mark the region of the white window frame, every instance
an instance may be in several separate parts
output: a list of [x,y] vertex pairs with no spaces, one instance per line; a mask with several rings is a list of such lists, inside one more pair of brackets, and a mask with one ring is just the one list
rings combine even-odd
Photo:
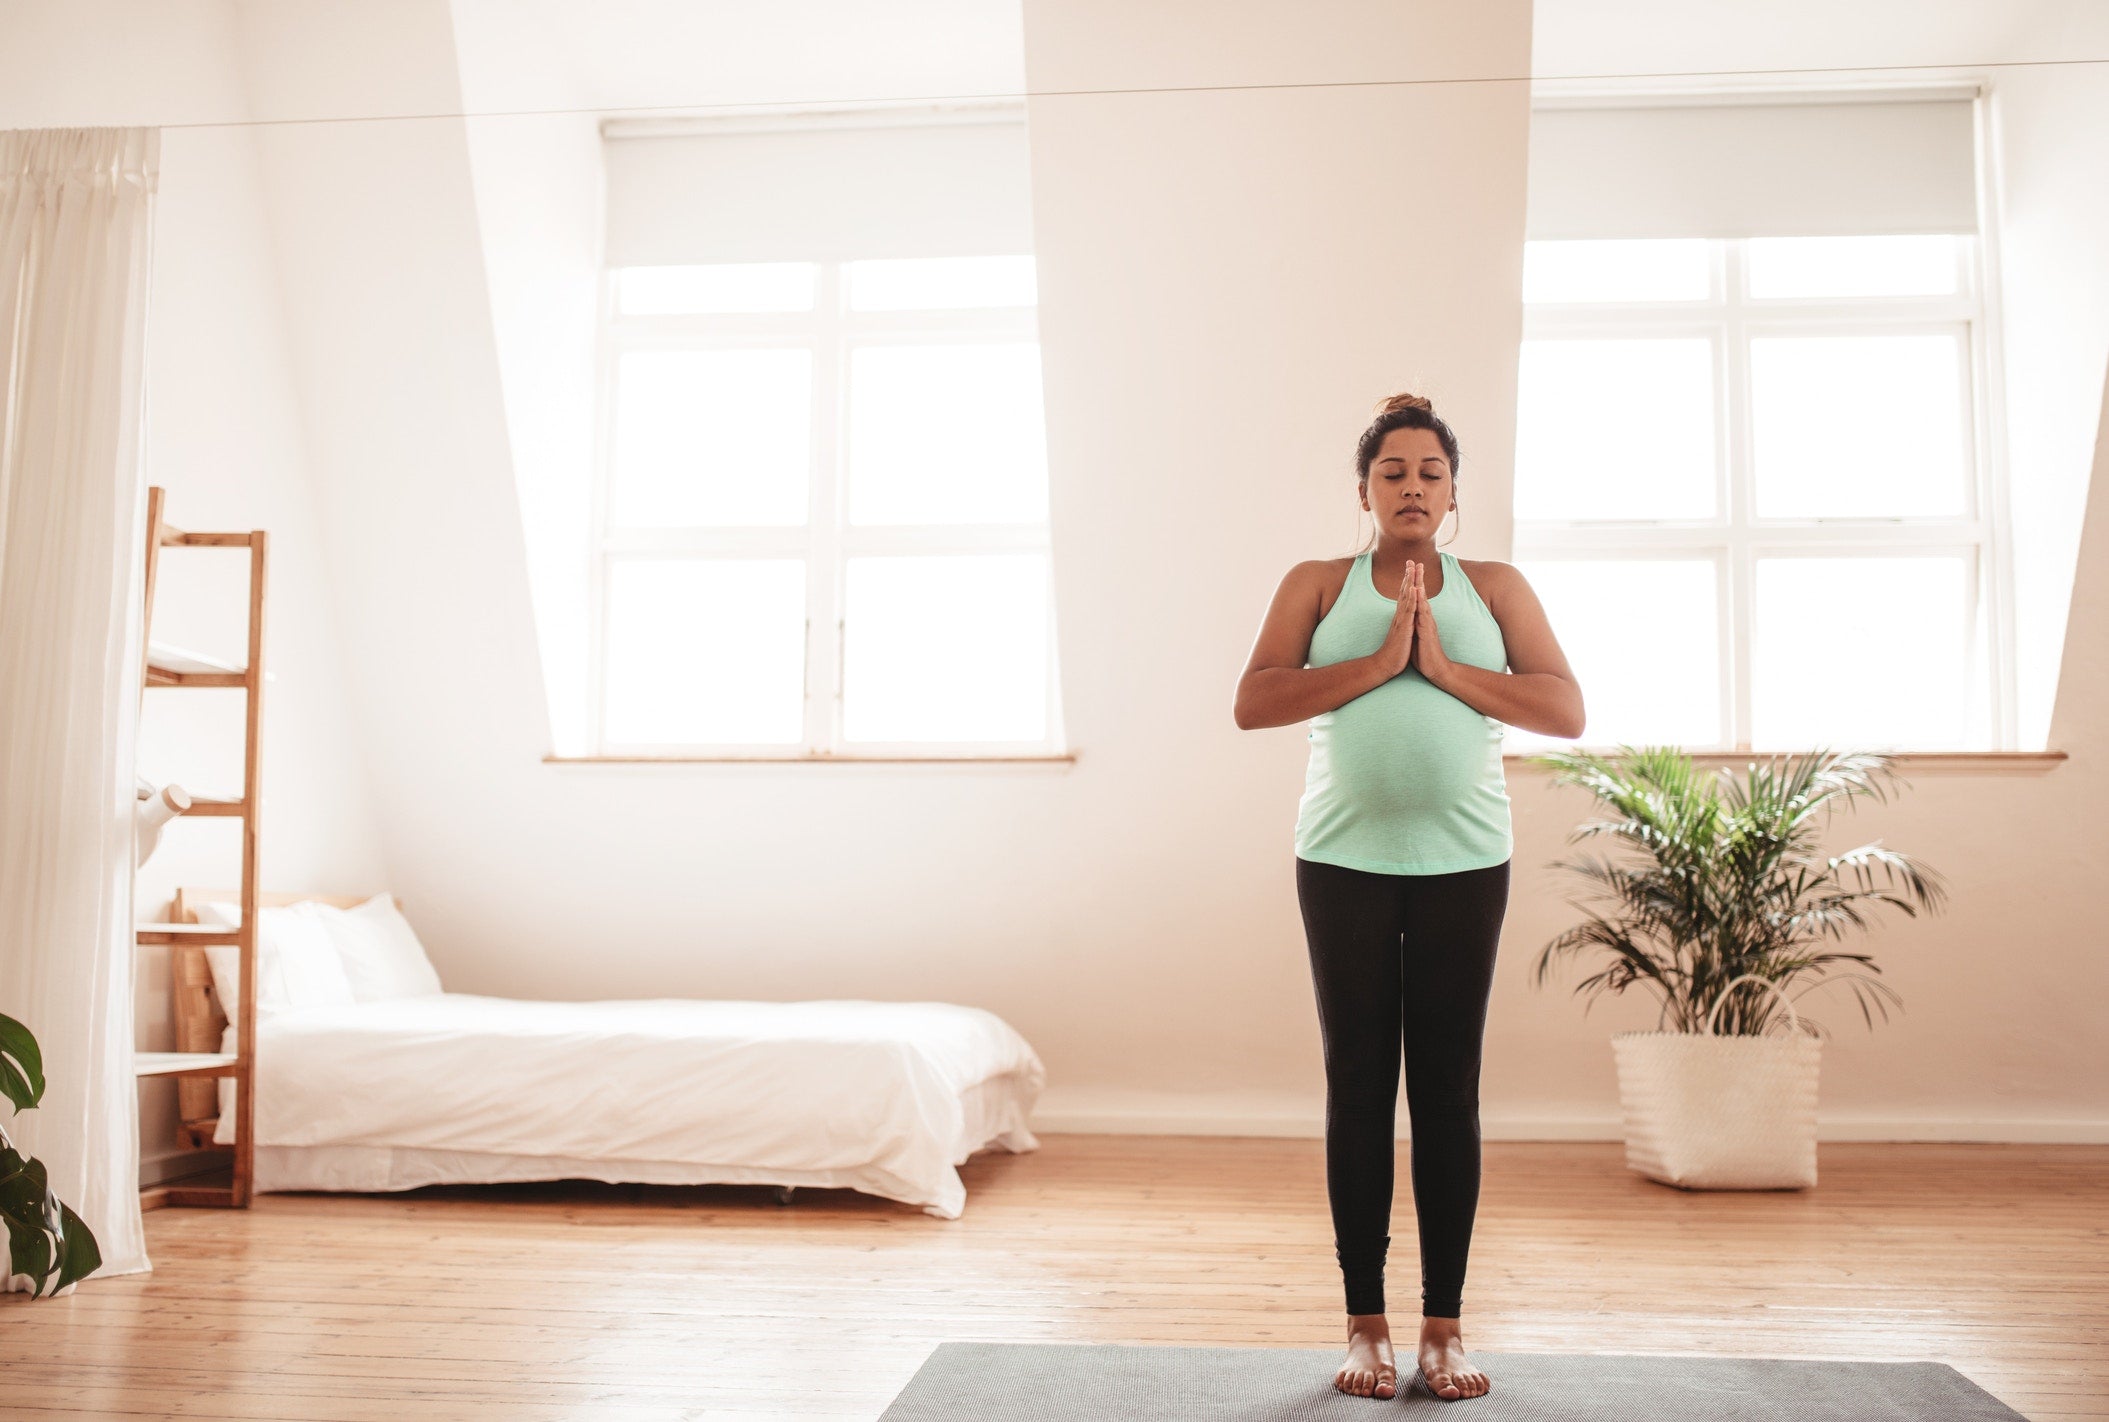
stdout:
[[[813,308],[785,313],[626,315],[619,309],[619,269],[604,270],[601,278],[594,490],[592,499],[589,731],[595,755],[602,758],[766,760],[995,760],[1069,758],[1061,725],[1050,523],[859,526],[848,524],[845,505],[849,354],[863,344],[1038,342],[1034,307],[861,312],[848,310],[845,261],[819,261]],[[856,556],[1033,552],[1047,556],[1047,737],[1036,741],[847,742],[842,734],[846,561]],[[807,566],[803,737],[799,743],[609,743],[605,733],[608,573],[612,561],[635,557],[694,559],[798,556]],[[618,367],[623,354],[641,350],[716,350],[767,347],[806,349],[812,353],[808,518],[801,525],[620,530],[609,527]]]
[[[1721,688],[1730,744],[1692,750],[1749,752],[1751,747],[1754,582],[1759,557],[1796,554],[1880,556],[1956,551],[1966,556],[1969,621],[1965,636],[1965,687],[1985,708],[1988,745],[1927,748],[1959,751],[2015,748],[2016,706],[2004,468],[1993,437],[1996,390],[1988,332],[1986,240],[1981,236],[1958,236],[1958,288],[1950,295],[1805,299],[1748,296],[1748,238],[1711,239],[1711,290],[1704,300],[1613,303],[1525,303],[1523,339],[1704,337],[1713,344],[1718,517],[1701,520],[1515,520],[1514,556],[1574,560],[1706,559],[1715,567]],[[1964,512],[1956,516],[1760,519],[1755,512],[1754,440],[1751,426],[1750,343],[1754,336],[1895,334],[1929,330],[1962,331],[1963,411],[1967,426]]]

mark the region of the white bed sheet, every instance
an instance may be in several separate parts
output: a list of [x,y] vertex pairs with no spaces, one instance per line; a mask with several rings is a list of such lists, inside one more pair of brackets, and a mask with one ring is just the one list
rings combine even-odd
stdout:
[[[1028,1119],[1045,1081],[1045,1068],[1024,1038],[991,1011],[942,1002],[684,1000],[546,1002],[448,994],[273,1014],[257,1025],[256,1189],[394,1190],[434,1183],[569,1178],[670,1183],[772,1183],[851,1188],[917,1205],[943,1219],[962,1215],[966,1196],[955,1166],[982,1148],[1037,1149]],[[223,1110],[218,1140],[231,1140],[231,1111]]]

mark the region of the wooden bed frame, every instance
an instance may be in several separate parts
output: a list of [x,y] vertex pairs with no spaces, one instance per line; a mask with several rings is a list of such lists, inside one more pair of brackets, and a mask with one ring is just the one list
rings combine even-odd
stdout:
[[[213,986],[204,946],[177,943],[170,948],[175,1050],[179,1052],[218,1053],[228,1018]],[[219,1114],[218,1081],[210,1078],[185,1078],[177,1080],[179,1117],[177,1144],[184,1149],[213,1149]],[[171,923],[197,923],[196,905],[207,902],[240,903],[238,890],[191,888],[177,888],[170,912]],[[259,892],[259,908],[282,907],[309,901],[350,909],[375,895]]]

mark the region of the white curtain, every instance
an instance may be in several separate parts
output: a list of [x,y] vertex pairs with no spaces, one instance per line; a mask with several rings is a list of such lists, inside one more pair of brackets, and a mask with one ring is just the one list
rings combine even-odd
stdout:
[[42,1048],[48,1087],[41,1105],[9,1123],[18,1145],[47,1164],[51,1187],[94,1230],[104,1263],[94,1278],[148,1269],[138,1198],[138,1110],[133,1068],[132,818],[142,596],[142,379],[152,197],[158,181],[158,129],[99,128],[0,131],[0,1011],[28,1025]]

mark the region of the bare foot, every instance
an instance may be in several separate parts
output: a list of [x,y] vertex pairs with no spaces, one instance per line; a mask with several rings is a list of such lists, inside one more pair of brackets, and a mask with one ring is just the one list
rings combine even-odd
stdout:
[[1424,1317],[1418,1349],[1418,1364],[1422,1375],[1435,1395],[1447,1401],[1483,1395],[1491,1389],[1491,1378],[1470,1363],[1463,1349],[1459,1319]]
[[1386,1316],[1382,1314],[1349,1315],[1348,1350],[1344,1364],[1335,1376],[1334,1385],[1338,1390],[1354,1395],[1389,1399],[1395,1395],[1397,1386],[1397,1368]]

